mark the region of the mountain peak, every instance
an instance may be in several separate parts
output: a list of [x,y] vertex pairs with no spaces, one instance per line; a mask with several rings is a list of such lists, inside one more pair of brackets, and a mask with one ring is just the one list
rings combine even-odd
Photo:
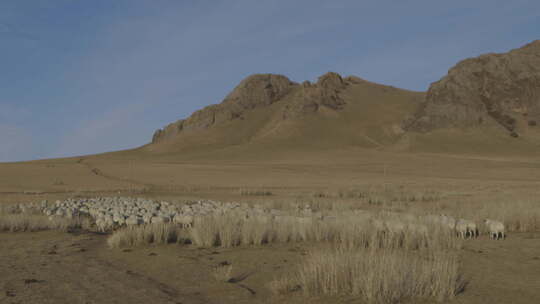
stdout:
[[447,75],[431,85],[427,93],[425,101],[417,111],[414,118],[405,125],[408,130],[424,132],[442,128],[461,127],[472,127],[490,124],[505,128],[512,136],[517,137],[519,133],[540,121],[540,41],[536,40],[522,47],[503,54],[486,54],[473,58],[463,60],[450,69]]
[[155,143],[172,138],[181,132],[192,130],[206,129],[214,125],[241,118],[245,111],[251,110],[256,108],[269,106],[287,94],[296,84],[283,75],[271,74],[253,74],[242,80],[225,98],[221,103],[208,106],[195,112],[190,117],[175,122],[155,132],[152,139],[152,143]]

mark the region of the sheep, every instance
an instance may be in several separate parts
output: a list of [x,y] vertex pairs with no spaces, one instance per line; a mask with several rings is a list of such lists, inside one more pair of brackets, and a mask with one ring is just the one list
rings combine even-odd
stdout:
[[485,219],[484,222],[489,234],[490,234],[490,238],[498,240],[499,238],[505,239],[506,235],[505,234],[505,228],[503,223],[501,222],[489,219]]
[[181,227],[185,228],[189,228],[193,226],[193,223],[194,219],[192,215],[186,214],[177,214],[173,219],[174,223],[180,224]]
[[470,220],[463,219],[459,219],[456,223],[456,231],[462,238],[471,237],[469,238],[474,238],[478,236],[478,231],[476,223]]
[[125,220],[125,224],[129,226],[135,225],[139,225],[142,221],[139,217],[132,215]]
[[450,230],[455,230],[456,226],[456,220],[452,217],[447,215],[441,214],[441,222],[442,224],[447,226]]
[[113,221],[107,218],[103,218],[99,217],[101,218],[96,219],[95,223],[97,227],[99,232],[103,233],[105,232],[113,226]]
[[466,221],[462,219],[458,219],[455,225],[455,230],[458,235],[462,238],[464,239],[467,237],[468,233],[467,225]]
[[477,225],[474,221],[468,220],[464,220],[467,226],[467,231],[469,232],[469,236],[472,238],[476,238],[478,235],[478,230]]

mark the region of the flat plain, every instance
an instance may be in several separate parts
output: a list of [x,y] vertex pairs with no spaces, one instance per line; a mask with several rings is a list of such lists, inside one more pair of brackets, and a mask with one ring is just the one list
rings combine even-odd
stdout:
[[[188,160],[174,159],[169,156],[148,158],[132,151],[97,156],[0,165],[3,204],[82,197],[119,196],[142,197],[159,200],[183,200],[208,199],[277,206],[299,203],[315,206],[340,205],[369,210],[386,210],[424,214],[427,209],[436,214],[442,212],[465,218],[476,218],[491,208],[494,214],[505,213],[513,206],[538,206],[540,171],[540,159],[522,159],[417,153],[400,153],[359,149],[317,152],[299,151],[282,154],[246,153],[243,159],[223,160],[196,159],[188,154]],[[274,295],[267,286],[271,281],[300,264],[309,250],[319,245],[308,242],[243,246],[232,248],[200,248],[196,246],[175,244],[142,246],[126,249],[109,249],[106,243],[107,235],[89,232],[44,232],[0,232],[2,268],[0,299],[5,303],[198,303],[304,303],[307,299],[296,292],[286,296]],[[540,269],[540,233],[532,231],[522,232],[509,232],[506,241],[493,241],[485,233],[477,239],[465,240],[459,252],[461,268],[468,285],[450,302],[463,303],[534,303],[539,299]],[[232,263],[235,275],[249,274],[240,283],[218,282],[213,276],[213,267],[223,262]],[[345,295],[308,297],[310,303],[349,302],[359,298]],[[381,201],[373,203],[353,196],[363,191]],[[394,200],[391,196],[407,194],[410,199]],[[423,196],[434,197],[422,201]]]

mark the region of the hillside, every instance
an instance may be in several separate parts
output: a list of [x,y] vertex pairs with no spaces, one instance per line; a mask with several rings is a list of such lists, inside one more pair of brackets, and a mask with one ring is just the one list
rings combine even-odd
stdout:
[[520,48],[501,54],[486,54],[475,58],[465,59],[449,70],[448,75],[431,85],[427,93],[425,101],[415,114],[415,116],[408,125],[407,129],[421,132],[454,127],[476,127],[486,125],[495,125],[506,129],[511,136],[517,137],[525,133],[531,128],[535,128],[540,122],[540,39]]
[[210,148],[221,148],[238,145],[249,145],[281,147],[303,146],[323,148],[352,146],[370,148],[377,148],[393,144],[403,133],[401,123],[423,100],[424,93],[408,91],[374,83],[352,76],[343,78],[338,74],[330,72],[320,77],[316,83],[306,81],[301,84],[295,83],[284,76],[268,74],[248,76],[219,104],[209,106],[192,114],[189,118],[175,122],[155,132],[152,142],[144,150],[159,152],[202,150]]
[[348,147],[383,149],[393,151],[407,151],[485,154],[511,154],[520,153],[529,154],[540,147],[540,46],[540,41],[536,41],[504,54],[487,54],[461,61],[449,70],[447,75],[432,84],[427,92],[415,92],[374,83],[352,76],[342,78],[339,74],[330,72],[321,76],[316,83],[296,83],[281,75],[259,74],[247,77],[220,103],[206,107],[155,132],[151,144],[144,147],[143,151],[160,153],[189,152],[205,153],[222,149],[273,151],[301,149],[336,149]]

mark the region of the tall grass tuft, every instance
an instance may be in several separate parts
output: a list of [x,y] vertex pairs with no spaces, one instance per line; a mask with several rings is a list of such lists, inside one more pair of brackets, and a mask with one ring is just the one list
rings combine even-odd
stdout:
[[178,226],[173,224],[147,224],[149,225],[131,226],[115,231],[107,240],[107,242],[110,248],[132,247],[150,244],[164,244],[173,242],[178,243],[183,242],[187,239],[186,232]]
[[22,214],[0,214],[0,231],[19,232],[50,230],[54,230],[67,231],[71,229],[84,228],[88,226],[87,219],[78,217],[69,219],[60,217],[48,217],[44,215]]
[[336,295],[348,295],[362,298],[369,303],[397,303],[404,300],[423,299],[435,299],[439,301],[447,300],[452,298],[463,289],[464,283],[459,268],[458,258],[455,253],[442,251],[426,252],[422,254],[401,250],[353,250],[342,247],[330,247],[310,252],[307,258],[297,270],[282,278],[273,281],[269,286],[274,293],[279,294],[300,290],[305,296]]

